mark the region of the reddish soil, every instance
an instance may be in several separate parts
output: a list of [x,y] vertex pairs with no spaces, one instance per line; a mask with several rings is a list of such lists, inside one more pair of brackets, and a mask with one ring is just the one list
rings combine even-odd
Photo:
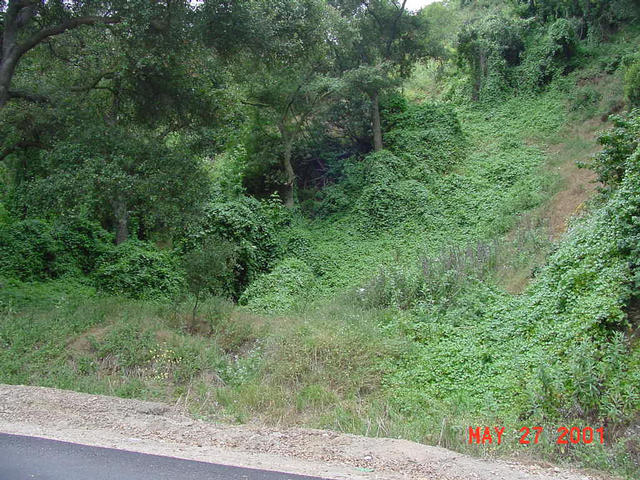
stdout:
[[[557,167],[558,173],[562,179],[564,186],[551,200],[546,209],[546,217],[548,218],[551,237],[555,240],[566,231],[570,218],[580,212],[584,207],[585,203],[597,189],[596,175],[593,171],[583,168],[578,168],[576,162],[587,160],[589,158],[573,158],[567,143],[559,143],[550,147],[548,152],[550,156],[560,155],[568,158],[564,163]],[[596,140],[598,130],[602,130],[603,126],[598,120],[591,120],[570,130],[566,136],[580,139],[592,144],[586,156],[592,155],[600,150]]]

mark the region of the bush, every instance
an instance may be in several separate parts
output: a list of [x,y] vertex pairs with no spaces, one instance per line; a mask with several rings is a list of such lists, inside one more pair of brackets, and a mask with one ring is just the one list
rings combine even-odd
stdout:
[[595,111],[603,95],[596,89],[589,86],[585,86],[578,90],[570,106],[571,110],[576,111],[580,111],[589,114],[593,114]]
[[351,157],[343,161],[333,176],[340,180],[334,184],[330,184],[321,191],[322,199],[320,204],[317,208],[318,214],[322,216],[328,216],[335,213],[348,211],[353,207],[354,198],[358,196],[362,189],[368,182],[368,178],[369,171],[367,163],[362,161],[356,157]]
[[[10,216],[3,202],[0,199],[0,226],[4,226],[10,222]],[[0,174],[2,173],[0,170]]]
[[56,259],[55,266],[56,271],[88,275],[95,269],[98,259],[109,252],[113,247],[113,235],[105,230],[97,223],[78,217],[61,217],[53,224],[52,233],[60,248],[60,252]]
[[380,101],[380,108],[383,124],[383,130],[387,130],[386,125],[388,119],[404,112],[408,109],[409,103],[406,97],[400,93],[396,91],[383,96]]
[[257,310],[280,312],[288,310],[294,306],[296,298],[312,284],[314,275],[310,267],[304,262],[295,258],[288,258],[279,263],[271,272],[260,277],[256,280],[245,290],[240,299],[239,303]]
[[[450,171],[451,167],[464,158],[466,143],[459,120],[454,110],[447,105],[423,104],[421,105],[412,105],[404,111],[392,117],[389,122],[390,129],[385,135],[385,140],[390,151],[402,158],[397,175],[402,177],[402,168],[416,167],[420,172],[443,173]],[[430,180],[423,176],[418,180]],[[391,168],[396,168],[395,163]]]
[[571,60],[577,52],[578,38],[574,28],[569,20],[562,18],[557,20],[549,26],[548,31],[549,46],[548,55],[558,59],[563,59],[565,62]]
[[598,180],[610,188],[616,187],[623,178],[625,173],[632,163],[632,155],[638,147],[640,136],[640,109],[635,109],[626,116],[611,116],[614,128],[604,132],[599,138],[599,142],[603,146],[603,150],[595,156],[590,166],[598,175]]
[[625,93],[632,107],[640,107],[640,59],[638,59],[627,68],[624,79],[624,85]]
[[204,295],[227,296],[231,294],[229,290],[233,282],[233,270],[235,263],[235,248],[228,242],[214,238],[208,238],[202,246],[187,253],[182,259],[189,291],[195,297],[194,316],[199,302]]
[[185,290],[185,282],[184,273],[176,261],[169,253],[158,250],[154,245],[148,243],[135,241],[128,241],[114,248],[112,252],[102,257],[98,263],[94,276],[97,287],[111,294],[122,295],[134,298],[173,298]]
[[521,22],[507,18],[503,15],[489,15],[483,18],[477,19],[462,27],[457,40],[458,64],[467,66],[471,78],[473,91],[472,99],[477,100],[481,98],[495,98],[503,95],[510,88],[509,68],[520,64],[520,54],[524,49],[523,33]]
[[0,270],[4,275],[16,277],[24,281],[28,281],[54,277],[52,266],[58,249],[51,231],[51,225],[41,220],[24,220],[3,227],[0,231]]
[[383,267],[371,281],[359,290],[359,299],[367,308],[394,307],[404,309],[415,307],[420,304],[435,304],[446,305],[460,297],[462,292],[475,286],[478,281],[487,282],[496,267],[500,246],[497,242],[489,243],[480,241],[464,248],[452,247],[445,249],[437,256],[423,256],[420,260],[420,264],[409,268],[399,264]]
[[403,222],[420,214],[431,202],[433,197],[425,186],[416,180],[406,180],[389,183],[381,182],[375,183],[365,188],[356,204],[356,209],[360,230],[374,233],[379,230],[389,229],[398,226]]
[[622,254],[627,256],[633,276],[633,287],[637,293],[640,286],[640,172],[640,148],[636,148],[635,152],[629,157],[624,177],[621,182],[619,190],[612,199],[610,209],[611,215],[614,219],[616,227],[621,236],[618,246]]
[[546,86],[554,79],[569,72],[573,67],[573,62],[578,51],[578,40],[572,24],[568,20],[561,18],[552,23],[547,29],[534,31],[529,38],[528,45],[522,56],[522,64],[518,67],[517,76],[523,79],[522,83],[525,88],[536,89]]
[[210,203],[207,207],[203,218],[197,225],[193,225],[182,243],[181,250],[187,252],[202,246],[207,239],[212,237],[221,239],[232,245],[235,251],[235,265],[230,290],[231,296],[238,297],[242,289],[262,273],[266,272],[271,266],[278,253],[278,246],[275,237],[278,210],[271,202],[263,203],[255,199],[247,197],[240,197],[235,200],[215,202]]
[[434,181],[444,173],[449,172],[454,165],[463,159],[466,151],[466,142],[456,113],[448,106],[429,104],[412,105],[387,119],[389,130],[385,135],[385,141],[389,149],[370,154],[363,159],[361,168],[358,172],[365,181],[352,183],[360,185],[360,196],[355,202],[360,228],[366,231],[373,231],[392,228],[411,218],[415,218],[425,211],[433,201],[432,186]]
[[111,247],[112,236],[95,223],[77,217],[64,217],[53,223],[32,219],[11,223],[0,227],[0,273],[9,276],[14,276],[24,281],[40,280],[65,276],[77,276],[89,273],[94,269],[98,258],[106,253]]

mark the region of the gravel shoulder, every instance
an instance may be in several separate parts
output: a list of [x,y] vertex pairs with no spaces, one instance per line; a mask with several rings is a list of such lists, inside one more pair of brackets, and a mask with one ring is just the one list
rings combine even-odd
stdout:
[[477,459],[445,449],[397,439],[371,438],[320,430],[295,428],[291,429],[213,424],[192,418],[175,407],[164,404],[81,393],[40,387],[0,385],[0,432],[27,435],[78,443],[229,465],[340,479],[385,479],[455,480],[459,479],[546,480],[589,480],[597,478],[577,471],[506,461]]

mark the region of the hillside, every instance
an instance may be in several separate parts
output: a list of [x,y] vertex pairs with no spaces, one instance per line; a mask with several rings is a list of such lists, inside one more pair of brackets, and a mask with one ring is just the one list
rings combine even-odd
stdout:
[[[12,80],[14,94],[0,103],[0,383],[53,388],[172,404],[197,420],[246,424],[255,429],[306,428],[413,441],[474,456],[545,462],[628,478],[640,474],[640,351],[638,347],[640,70],[638,10],[633,2],[529,2],[486,0],[436,3],[414,13],[399,2],[254,1],[230,7],[222,2],[147,7],[63,33],[25,53]],[[505,427],[506,442],[470,445],[469,427]],[[557,442],[562,427],[602,432],[602,441]],[[519,443],[523,427],[544,429],[531,444]],[[41,7],[33,31],[61,13]],[[3,32],[18,20],[1,1]]]

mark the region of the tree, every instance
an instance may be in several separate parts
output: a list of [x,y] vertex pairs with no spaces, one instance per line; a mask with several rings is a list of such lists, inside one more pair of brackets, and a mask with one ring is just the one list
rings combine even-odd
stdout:
[[46,218],[75,215],[97,220],[106,229],[114,232],[116,244],[124,243],[134,228],[138,238],[149,238],[153,231],[171,235],[181,232],[196,215],[209,194],[208,181],[202,163],[188,152],[165,144],[152,132],[139,126],[112,125],[92,120],[82,125],[68,128],[64,139],[58,140],[38,157],[42,161],[29,164],[25,176],[28,180],[16,185],[13,197],[16,210],[27,216]]
[[371,120],[374,150],[381,150],[383,146],[379,102],[380,95],[384,90],[397,84],[399,80],[408,76],[415,61],[431,53],[424,18],[407,10],[405,0],[374,0],[359,2],[348,0],[338,0],[332,2],[341,13],[343,21],[346,25],[340,37],[340,44],[335,47],[340,60],[338,65],[350,85],[362,91],[368,96],[371,106]]
[[577,32],[580,38],[590,37],[595,40],[600,40],[618,29],[620,25],[638,17],[638,2],[634,0],[533,0],[515,0],[521,15],[528,17],[537,17],[546,23],[562,18],[567,19],[575,19],[577,23]]
[[[477,101],[490,73],[502,74],[499,78],[499,86],[506,87],[508,81],[504,78],[504,70],[508,63],[504,55],[508,51],[506,43],[502,40],[507,36],[501,34],[510,24],[509,20],[501,16],[495,15],[489,15],[464,24],[458,34],[457,44],[458,66],[462,68],[467,66],[471,78],[472,88],[472,100]],[[518,62],[520,51],[524,48],[523,41],[519,41],[520,47],[512,57]]]
[[209,237],[203,244],[184,255],[183,260],[189,292],[195,297],[192,318],[194,322],[199,303],[203,296],[208,294],[221,295],[228,293],[228,286],[233,283],[233,270],[235,263],[235,251],[233,245],[227,241]]
[[293,167],[292,158],[294,144],[301,135],[310,120],[322,103],[337,87],[334,79],[321,76],[312,70],[306,72],[289,70],[293,75],[278,75],[267,81],[267,74],[261,75],[259,79],[265,83],[251,90],[249,94],[251,105],[262,111],[262,115],[268,117],[268,123],[276,126],[282,146],[282,165],[285,175],[285,185],[284,204],[288,207],[294,206],[294,194],[296,175]]
[[[311,118],[324,101],[335,89],[337,84],[329,75],[331,62],[327,43],[333,13],[322,0],[267,0],[259,2],[241,2],[227,6],[221,11],[216,1],[207,3],[213,12],[223,14],[226,36],[217,31],[210,32],[214,43],[225,39],[231,30],[238,33],[240,41],[236,40],[233,70],[239,83],[244,86],[245,104],[260,111],[260,121],[277,130],[282,147],[281,162],[285,177],[284,184],[284,204],[290,207],[294,205],[295,173],[292,161],[293,147]],[[207,25],[212,28],[212,20]],[[243,50],[238,43],[245,45]]]
[[624,80],[624,86],[625,94],[629,101],[631,107],[640,107],[640,57],[637,60],[629,65],[625,73]]
[[76,1],[70,2],[26,0],[9,0],[0,4],[0,11],[2,15],[0,70],[0,109],[4,106],[10,98],[24,98],[36,100],[43,100],[38,95],[26,92],[11,90],[11,83],[18,64],[25,54],[49,38],[84,25],[113,24],[121,21],[121,17],[117,15],[110,2],[90,2]]
[[[25,23],[15,42],[22,44],[49,24],[57,21],[65,25],[87,12],[113,19],[108,28],[69,28],[67,35],[49,35],[23,59],[14,82],[29,91],[30,98],[44,98],[41,93],[46,91],[46,102],[14,101],[0,110],[0,160],[5,160],[12,177],[10,193],[17,216],[35,215],[44,217],[76,213],[100,222],[104,228],[114,231],[116,243],[123,243],[133,232],[143,238],[160,235],[164,239],[178,234],[210,192],[203,158],[220,148],[215,129],[227,112],[228,99],[220,93],[226,86],[222,75],[212,66],[214,59],[196,40],[193,27],[195,11],[187,0],[158,1],[139,0],[130,2],[40,2],[31,9],[31,23]],[[41,78],[42,65],[47,66],[47,77]],[[23,4],[10,2],[11,7]]]

